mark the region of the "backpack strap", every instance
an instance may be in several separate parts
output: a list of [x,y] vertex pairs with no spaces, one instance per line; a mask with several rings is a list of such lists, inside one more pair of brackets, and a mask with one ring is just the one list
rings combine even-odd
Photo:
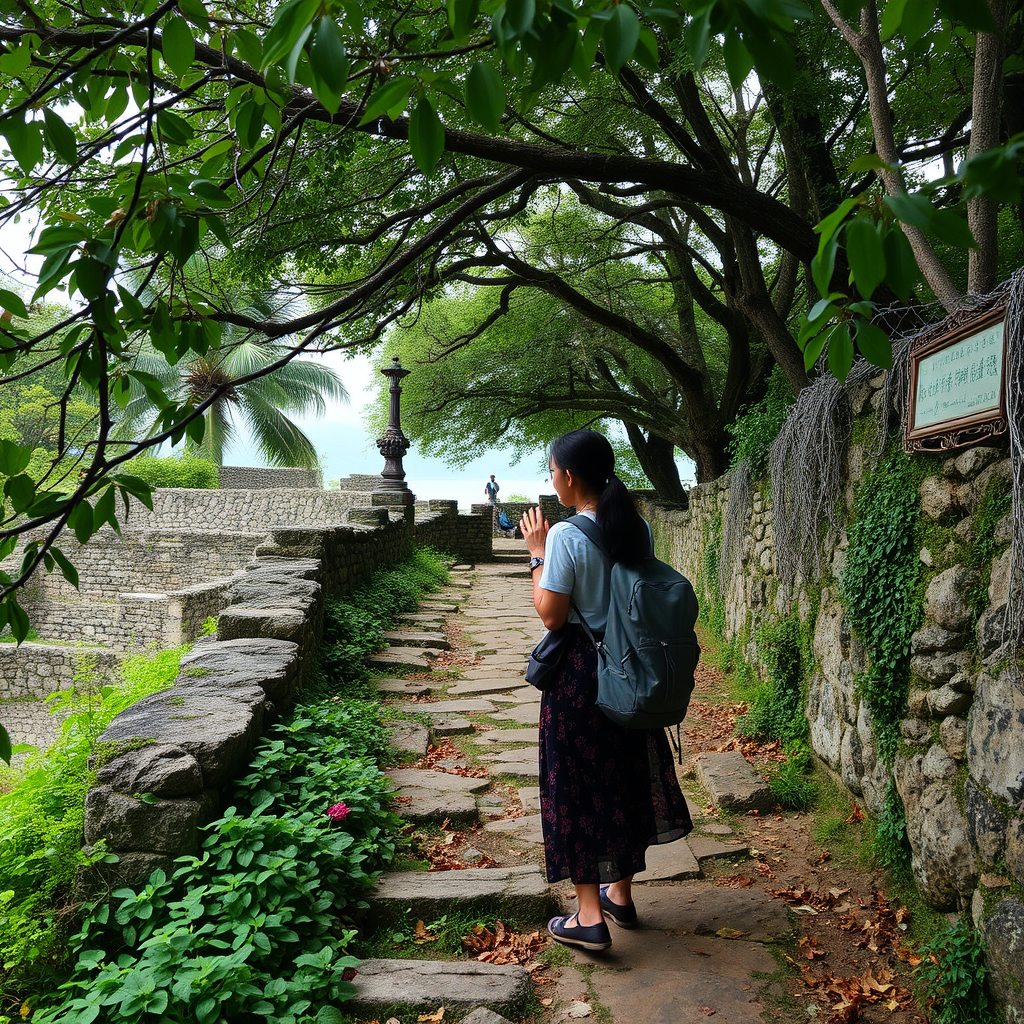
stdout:
[[[579,529],[609,560],[612,560],[599,526],[587,516],[578,514],[564,521]],[[595,647],[599,655],[603,655],[603,649],[601,641],[599,641],[574,603],[571,603],[572,610],[576,613],[583,628],[588,637]]]

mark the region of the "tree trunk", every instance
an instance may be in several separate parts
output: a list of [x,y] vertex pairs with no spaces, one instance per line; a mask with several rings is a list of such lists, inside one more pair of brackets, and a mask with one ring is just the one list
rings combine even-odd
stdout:
[[634,424],[626,423],[627,436],[644,472],[650,481],[660,499],[678,504],[688,506],[688,496],[680,480],[674,457],[675,444],[650,432],[646,437],[641,429]]
[[[989,0],[989,7],[999,31],[995,34],[979,33],[976,41],[972,107],[972,126],[968,157],[972,157],[999,145],[1002,119],[1003,81],[1003,39],[1007,18],[1007,0]],[[998,282],[998,206],[991,197],[979,196],[968,201],[968,222],[978,247],[969,251],[968,274],[968,292],[982,294],[989,292]]]

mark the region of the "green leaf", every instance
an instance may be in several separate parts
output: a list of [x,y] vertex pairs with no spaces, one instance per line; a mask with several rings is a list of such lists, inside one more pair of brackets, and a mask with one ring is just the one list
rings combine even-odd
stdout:
[[699,74],[707,55],[711,39],[710,20],[714,7],[709,5],[702,11],[695,15],[685,31],[685,44],[695,69]]
[[21,297],[12,291],[5,289],[0,289],[0,308],[22,319],[27,319],[29,315],[28,311]]
[[613,10],[604,29],[602,40],[602,47],[606,61],[613,72],[617,71],[632,58],[639,38],[639,21],[636,14],[628,4],[620,3]]
[[191,191],[197,198],[202,199],[207,206],[218,208],[232,205],[233,201],[220,186],[208,180],[197,179],[191,182]]
[[261,67],[265,69],[271,64],[278,63],[292,52],[297,40],[310,26],[312,20],[320,6],[322,0],[288,0],[276,10],[273,24],[264,41]]
[[819,291],[820,295],[824,296],[832,293],[831,285],[838,248],[838,238],[834,236],[812,261],[811,267],[813,280]]
[[178,0],[178,7],[182,14],[190,21],[205,31],[209,31],[209,18],[203,0]]
[[9,765],[12,757],[12,745],[9,735],[3,725],[0,723],[0,759]]
[[428,175],[433,171],[444,150],[445,135],[443,126],[428,96],[423,96],[412,113],[409,124],[409,143],[414,160],[423,174]]
[[835,377],[841,382],[845,380],[852,366],[853,356],[853,347],[847,323],[839,323],[830,331],[828,338],[828,365]]
[[240,27],[235,29],[233,33],[236,51],[241,59],[254,68],[258,68],[262,66],[263,49],[259,38],[249,30]]
[[7,598],[8,620],[12,634],[19,645],[27,638],[30,627],[28,615],[20,605],[12,598]]
[[213,215],[201,217],[203,222],[213,233],[218,240],[227,248],[231,248],[232,242],[225,223],[221,216]]
[[96,501],[93,514],[94,524],[98,528],[105,523],[109,524],[114,530],[119,532],[119,527],[115,513],[115,486],[107,486]]
[[51,547],[50,552],[61,571],[65,579],[69,582],[77,589],[79,586],[79,576],[76,568],[59,549],[55,547]]
[[32,121],[25,121],[23,113],[7,117],[0,125],[0,131],[6,138],[11,152],[24,174],[30,174],[42,159],[43,153],[43,123]]
[[33,451],[32,447],[21,447],[12,441],[5,439],[0,441],[0,474],[7,476],[14,476],[23,472],[28,466],[31,461]]
[[157,116],[157,126],[160,133],[169,144],[176,146],[182,146],[191,141],[195,134],[193,127],[187,120],[172,111],[165,109],[159,112]]
[[892,369],[892,348],[889,338],[881,328],[867,321],[862,321],[857,324],[856,342],[858,349],[867,361],[884,369]]
[[380,117],[400,104],[404,107],[416,80],[408,76],[399,76],[387,82],[375,91],[369,101],[365,112],[359,124],[364,125]]
[[65,163],[72,164],[78,160],[77,138],[75,133],[56,112],[47,107],[44,111],[44,135],[51,150]]
[[83,498],[73,509],[68,517],[67,524],[74,532],[80,544],[85,544],[95,531],[92,506]]
[[908,49],[912,47],[936,24],[935,13],[935,6],[933,0],[914,0],[906,5],[901,22],[900,27]]
[[872,170],[879,169],[890,169],[893,167],[875,153],[861,155],[851,163],[849,167],[850,173],[861,173]]
[[470,70],[465,82],[465,103],[470,116],[487,130],[493,132],[497,132],[505,106],[505,89],[500,77],[495,69],[488,63],[477,61]]
[[903,16],[908,0],[887,0],[880,24],[880,32],[882,41],[887,42],[892,39],[900,28]]
[[195,59],[195,47],[193,31],[185,20],[177,15],[171,14],[165,24],[162,32],[161,45],[164,61],[179,78],[187,74]]
[[137,477],[127,474],[118,474],[112,479],[121,487],[122,491],[132,495],[138,499],[152,511],[152,489],[149,484]]
[[883,243],[886,257],[886,283],[904,304],[909,301],[912,292],[920,277],[920,272],[908,239],[898,227],[892,226],[886,235]]
[[814,367],[827,340],[829,332],[828,330],[823,330],[818,334],[807,342],[803,350],[804,362],[805,371],[809,372]]
[[996,24],[991,14],[986,0],[939,0],[939,8],[944,15],[961,24],[972,31],[994,33],[998,31]]
[[35,481],[23,472],[8,478],[4,483],[3,492],[11,501],[15,513],[22,513],[31,506],[35,499]]
[[295,84],[296,78],[298,63],[303,54],[305,44],[312,31],[312,23],[302,29],[285,59],[283,64],[289,84]]
[[259,143],[264,125],[263,112],[263,107],[252,99],[248,99],[238,107],[235,119],[235,129],[240,143],[246,150],[253,150]]
[[852,197],[847,199],[834,211],[821,220],[813,229],[820,234],[818,253],[819,257],[847,215],[862,201],[857,197]]
[[730,82],[734,89],[739,87],[744,83],[754,67],[754,59],[737,31],[725,32],[725,40],[723,46],[723,55]]
[[846,249],[853,280],[863,298],[870,299],[875,290],[885,277],[886,267],[883,241],[874,223],[866,216],[858,216],[847,224],[845,230]]
[[969,248],[977,248],[977,244],[966,220],[961,216],[952,210],[936,210],[932,218],[931,226],[928,230],[930,234],[949,245],[964,249]]
[[310,53],[310,62],[313,75],[313,90],[319,101],[331,115],[336,114],[340,103],[340,97],[347,83],[349,68],[348,56],[337,25],[333,18],[325,15],[320,19]]
[[456,41],[463,46],[468,40],[470,31],[479,13],[480,5],[480,0],[447,0],[447,9],[449,24]]
[[504,25],[515,39],[525,35],[533,26],[535,18],[535,0],[507,0],[503,20]]
[[104,294],[110,274],[110,268],[104,263],[92,257],[84,257],[74,264],[74,272],[75,284],[83,297],[94,302]]

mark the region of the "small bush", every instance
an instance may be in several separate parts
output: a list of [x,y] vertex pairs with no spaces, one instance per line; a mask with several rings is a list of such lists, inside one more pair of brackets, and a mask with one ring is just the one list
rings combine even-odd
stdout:
[[809,776],[813,769],[813,761],[809,748],[803,742],[791,746],[787,751],[787,759],[779,765],[768,781],[774,797],[782,807],[795,810],[805,810],[814,803],[818,794],[818,786]]
[[210,460],[186,452],[181,454],[166,458],[147,456],[137,457],[126,464],[125,471],[140,478],[153,487],[168,487],[203,489],[219,489],[218,467]]
[[911,851],[907,834],[907,825],[904,806],[894,781],[890,780],[886,787],[884,807],[874,826],[874,837],[872,845],[872,852],[880,864],[897,874],[909,873]]
[[190,648],[184,647],[154,655],[139,655],[124,662],[118,669],[123,685],[113,687],[97,676],[94,661],[81,660],[73,686],[50,699],[54,709],[67,713],[56,740],[48,751],[32,753],[10,792],[0,796],[0,845],[5,853],[0,861],[0,947],[3,951],[0,978],[6,991],[49,987],[64,968],[69,912],[73,907],[70,892],[77,868],[90,860],[81,852],[85,795],[95,778],[86,764],[98,737],[117,714],[147,695],[172,685],[182,656]]
[[919,951],[923,959],[914,976],[933,1013],[932,1024],[983,1024],[994,1019],[985,982],[987,972],[984,943],[980,935],[962,921],[939,933]]
[[801,740],[807,735],[808,725],[804,711],[804,698],[802,690],[802,668],[800,622],[795,614],[783,620],[768,622],[756,635],[758,653],[768,672],[768,679],[757,686],[750,696],[748,713],[737,724],[741,734],[762,739],[778,739],[789,743]]

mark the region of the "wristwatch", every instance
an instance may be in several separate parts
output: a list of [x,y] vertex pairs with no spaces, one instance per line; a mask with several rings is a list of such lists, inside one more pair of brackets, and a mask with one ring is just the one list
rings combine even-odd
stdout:
[[530,559],[529,564],[529,570],[531,573],[539,566],[544,565],[544,558],[535,556]]

